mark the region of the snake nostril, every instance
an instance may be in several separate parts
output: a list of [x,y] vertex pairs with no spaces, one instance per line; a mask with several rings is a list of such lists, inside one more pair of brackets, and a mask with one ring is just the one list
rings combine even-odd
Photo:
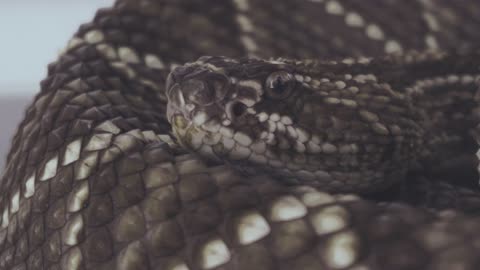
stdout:
[[232,111],[234,116],[236,117],[240,117],[244,115],[247,109],[246,105],[242,103],[238,102],[233,106]]
[[229,105],[228,110],[229,115],[232,120],[237,119],[241,117],[245,114],[247,110],[247,106],[244,104],[240,102],[234,102]]

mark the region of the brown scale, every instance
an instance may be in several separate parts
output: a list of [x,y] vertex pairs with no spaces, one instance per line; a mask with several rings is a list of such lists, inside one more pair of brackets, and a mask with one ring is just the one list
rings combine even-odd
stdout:
[[[365,188],[373,184],[385,187],[384,176],[377,176],[380,166],[385,174],[394,177],[405,177],[406,171],[414,158],[421,158],[421,148],[429,146],[423,145],[423,140],[432,140],[424,134],[422,128],[439,128],[429,124],[428,113],[436,112],[431,108],[421,107],[430,93],[425,93],[425,97],[419,96],[409,97],[406,89],[423,76],[431,77],[435,71],[422,70],[428,66],[434,66],[433,70],[438,70],[439,74],[468,74],[475,71],[478,54],[474,53],[470,55],[447,55],[439,57],[435,55],[415,55],[413,63],[409,63],[409,55],[404,58],[398,57],[374,60],[371,64],[360,64],[366,74],[374,73],[379,82],[366,82],[362,83],[352,80],[348,82],[359,88],[359,94],[353,96],[353,100],[358,101],[359,108],[339,110],[337,99],[341,96],[335,83],[326,84],[326,88],[315,89],[315,93],[325,93],[327,98],[321,98],[315,99],[309,96],[305,97],[303,103],[313,102],[313,104],[322,103],[322,106],[314,106],[317,110],[309,112],[301,118],[316,115],[315,123],[323,117],[324,126],[309,127],[310,131],[316,128],[327,134],[323,138],[328,142],[343,142],[335,129],[343,127],[330,118],[334,116],[340,121],[368,121],[358,126],[355,133],[363,141],[359,151],[366,151],[359,167],[377,177],[363,186],[349,182],[347,176],[339,172],[339,165],[344,164],[340,158],[326,157],[320,163],[327,166],[325,170],[330,171],[335,180],[328,184],[327,189],[341,189],[340,184],[354,189]],[[218,58],[212,58],[213,63],[217,68],[211,68],[214,73],[220,65],[223,69],[219,72],[227,76],[232,76],[238,79],[243,79],[237,72],[248,68],[250,64],[255,70],[262,66],[253,60],[249,62],[234,61],[227,59],[223,62]],[[297,68],[293,68],[287,64],[279,65],[278,69],[292,70],[303,75],[313,76],[313,81],[322,77],[322,69],[329,71],[339,69],[340,74],[349,70],[345,67],[338,68],[333,64],[323,63],[315,66],[320,72],[310,68],[303,74],[301,64]],[[392,140],[383,136],[380,131],[369,126],[370,118],[375,118],[374,122],[388,123],[391,130],[385,130],[389,133],[394,132],[393,141],[399,145],[390,149]],[[205,73],[195,73],[195,68],[191,68],[192,76],[185,75],[185,80],[191,79],[200,80]],[[454,57],[469,59],[456,61],[457,65],[452,71],[446,68]],[[182,78],[174,71],[175,83],[182,85]],[[202,68],[202,64],[209,61],[204,59],[200,62],[189,66]],[[359,109],[368,110],[368,114],[362,117],[357,113]],[[282,108],[281,104],[296,103],[288,99],[280,102],[278,109]],[[265,70],[273,70],[270,63],[264,62]],[[326,73],[330,79],[342,77]],[[403,243],[399,243],[397,252],[404,248]],[[410,80],[400,80],[397,76],[404,76]],[[258,79],[249,73],[247,79]],[[270,97],[265,96],[261,102],[267,102]],[[287,98],[293,99],[298,97],[293,94]],[[408,260],[405,265],[400,267],[410,267]],[[262,112],[267,107],[255,109]],[[296,225],[296,229],[301,230],[301,224]],[[470,87],[464,91],[476,91]],[[422,118],[420,113],[426,114],[427,118]],[[419,107],[414,109],[412,101]],[[378,161],[380,165],[372,165]],[[276,106],[269,106],[270,110]],[[327,249],[321,252],[328,253]],[[412,263],[421,263],[416,260]],[[207,75],[204,80],[209,80]],[[344,87],[350,87],[347,83]],[[188,101],[188,95],[184,97]],[[372,128],[374,132],[369,133]],[[278,72],[274,67],[273,71]]]
[[[366,266],[372,269],[450,269],[461,264],[466,269],[478,269],[478,247],[468,245],[463,239],[478,240],[478,220],[462,214],[440,215],[404,204],[377,204],[359,199],[353,200],[284,185],[271,176],[263,175],[248,178],[229,169],[206,164],[190,156],[175,159],[186,152],[170,148],[166,143],[149,141],[141,131],[153,131],[163,135],[171,130],[164,117],[165,101],[161,97],[168,70],[152,71],[140,64],[130,66],[140,75],[162,86],[158,89],[147,87],[112,69],[109,60],[100,55],[93,45],[81,45],[66,52],[52,65],[33,104],[29,107],[14,139],[0,190],[2,207],[11,207],[17,189],[21,196],[18,213],[10,215],[7,228],[0,228],[0,269],[180,269],[183,265],[191,269],[349,269]],[[243,56],[247,53],[239,41],[240,29],[234,18],[238,12],[231,1],[144,1],[120,0],[113,9],[100,10],[92,22],[81,27],[76,36],[81,37],[90,30],[102,30],[106,43],[133,48],[142,57],[147,53],[159,55],[166,64],[192,61],[203,55]],[[371,54],[383,53],[383,42],[372,42],[362,35],[362,30],[353,31],[344,25],[342,16],[325,15],[325,5],[311,1],[250,1],[250,10],[245,13],[264,34],[253,35],[258,43],[260,56],[290,56],[305,57]],[[421,46],[423,37],[411,33],[424,33],[425,25],[420,25],[421,10],[416,11],[414,4],[380,7],[393,10],[394,16],[381,15],[373,4],[354,5],[352,1],[338,1],[345,7],[380,25],[388,37],[396,37],[410,48]],[[419,186],[420,177],[410,176],[408,183],[417,196],[409,199],[417,204],[441,208],[449,207],[474,212],[478,210],[478,193],[438,182],[439,178],[427,179],[426,184]],[[448,17],[439,16],[442,31],[435,34],[439,43],[450,49],[459,40],[462,47],[476,40],[477,19],[471,16],[478,5],[472,1],[461,1],[471,6],[441,1],[441,8],[449,7],[461,20],[450,22]],[[62,165],[67,145],[79,139],[83,150],[94,134],[118,132],[103,150],[84,151],[72,164]],[[299,214],[305,206],[305,215],[287,218],[292,212],[272,213],[274,206],[286,195],[293,196],[300,204],[293,204]],[[260,237],[248,245],[239,241],[247,235],[238,226],[241,218],[252,211],[258,213],[253,220],[255,225],[248,237]],[[327,233],[319,220],[328,221],[327,209],[333,213],[341,213],[339,220],[345,224]],[[42,167],[58,154],[58,165],[53,177],[41,182]],[[27,179],[35,172],[35,194],[25,199]],[[366,72],[365,66],[337,67],[353,74]],[[97,158],[89,170],[84,163],[96,154]],[[447,236],[432,244],[429,239],[436,234]],[[258,234],[266,223],[269,229],[263,237]],[[336,261],[336,252],[343,252],[345,260]],[[216,255],[212,255],[205,246],[210,243]],[[228,247],[228,258],[219,242]],[[88,185],[88,197],[80,193]],[[330,210],[334,205],[342,210]],[[266,221],[259,223],[259,216]],[[454,257],[460,261],[447,260]]]

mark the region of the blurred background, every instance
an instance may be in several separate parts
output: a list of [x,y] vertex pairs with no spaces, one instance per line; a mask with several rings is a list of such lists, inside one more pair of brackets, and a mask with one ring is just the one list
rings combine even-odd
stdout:
[[25,107],[31,102],[35,94],[39,89],[39,82],[45,77],[47,64],[54,61],[60,50],[66,45],[68,40],[75,32],[81,23],[91,21],[97,8],[110,6],[115,1],[111,0],[45,0],[41,1],[35,0],[0,0],[0,173],[5,165],[5,156],[9,148],[10,142],[17,125],[22,118]]

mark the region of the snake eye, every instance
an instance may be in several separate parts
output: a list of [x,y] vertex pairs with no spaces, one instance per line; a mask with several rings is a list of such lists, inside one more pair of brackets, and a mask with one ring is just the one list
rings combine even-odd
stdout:
[[266,88],[267,92],[271,97],[281,99],[289,96],[292,91],[295,87],[296,83],[295,79],[293,75],[287,72],[283,71],[278,71],[269,75],[266,81]]

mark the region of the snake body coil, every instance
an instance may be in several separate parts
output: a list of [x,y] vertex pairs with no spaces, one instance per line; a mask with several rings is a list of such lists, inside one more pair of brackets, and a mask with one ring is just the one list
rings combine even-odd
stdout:
[[[226,1],[119,0],[112,8],[99,10],[91,23],[83,24],[55,63],[50,65],[39,94],[28,108],[14,138],[0,187],[0,269],[191,269],[391,269],[478,269],[480,248],[478,232],[480,196],[478,189],[456,184],[457,179],[439,173],[465,166],[472,171],[476,146],[471,135],[479,119],[475,97],[480,61],[475,49],[480,43],[478,14],[480,6],[475,0],[401,1],[319,0],[289,1],[242,0]],[[367,192],[366,199],[351,195],[334,194],[330,191]],[[209,161],[187,151],[184,145],[213,158]],[[171,135],[170,120],[172,124],[182,146]],[[473,179],[467,170],[465,174],[465,183]],[[285,59],[322,59],[317,62]]]

